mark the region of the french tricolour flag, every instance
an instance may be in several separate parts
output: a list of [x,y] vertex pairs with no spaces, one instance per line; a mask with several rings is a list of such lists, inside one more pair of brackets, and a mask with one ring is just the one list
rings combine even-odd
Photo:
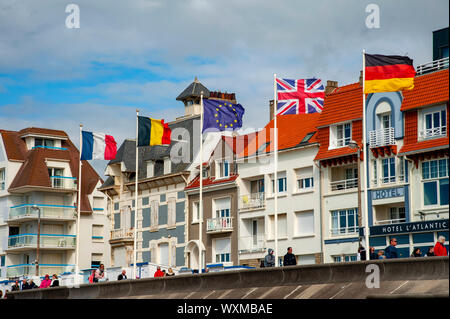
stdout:
[[108,160],[116,159],[115,158],[117,151],[117,144],[113,137],[113,136],[102,133],[97,133],[82,131],[82,149],[81,160],[101,159]]

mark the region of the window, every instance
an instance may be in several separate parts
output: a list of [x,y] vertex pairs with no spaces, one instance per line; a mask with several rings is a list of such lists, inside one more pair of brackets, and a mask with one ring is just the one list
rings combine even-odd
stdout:
[[[277,225],[278,223],[277,232],[277,237],[279,238],[283,238],[287,237],[287,217],[286,213],[282,213],[277,215]],[[275,216],[273,215],[269,215],[269,226],[270,226],[269,230],[270,232],[269,236],[270,240],[275,238]]]
[[340,262],[341,262],[342,258],[341,256],[333,256],[333,260],[335,263]]
[[216,218],[230,217],[230,214],[231,202],[230,198],[223,198],[219,199],[215,199],[214,201],[214,205],[216,214]]
[[222,178],[231,176],[230,175],[230,163],[226,160],[222,161],[224,162],[217,162],[216,168],[217,172],[216,174],[217,178]]
[[444,136],[446,135],[447,128],[446,125],[446,109],[442,109],[431,112],[424,113],[424,130],[420,133],[421,137],[425,139],[430,138]]
[[299,191],[303,190],[312,189],[314,185],[313,178],[314,177],[309,177],[311,178],[301,178],[297,180],[297,186]]
[[222,238],[220,239],[216,239],[215,242],[215,250],[216,262],[230,262],[231,260],[231,242],[230,238]]
[[167,243],[162,243],[158,245],[159,251],[159,262],[160,264],[168,266],[169,264],[169,244]]
[[35,147],[43,146],[46,147],[53,147],[54,145],[54,141],[49,139],[37,138],[35,138]]
[[[277,184],[278,190],[277,188],[278,193],[282,193],[287,191],[287,180],[285,171],[277,174],[277,180],[278,180]],[[275,192],[273,176],[273,173],[272,176],[272,181],[271,179],[272,187],[272,194],[276,193]]]
[[296,219],[295,226],[296,232],[295,230],[295,235],[299,236],[308,235],[314,234],[314,212],[312,211],[308,211],[306,212],[297,212],[295,213]]
[[251,181],[251,192],[252,194],[257,193],[264,193],[264,179],[258,179],[260,180]]
[[331,231],[332,235],[355,233],[358,231],[358,219],[357,208],[353,208],[351,209],[337,210],[331,212]]
[[395,162],[395,157],[390,157],[392,158],[386,158],[382,159],[382,163],[383,175],[382,182],[385,183],[392,183],[396,181]]
[[147,173],[146,177],[149,178],[154,176],[154,161],[147,161]]
[[103,254],[99,253],[92,253],[91,258],[91,268],[99,268],[100,264],[102,263],[101,261],[103,257]]
[[373,162],[373,184],[376,185],[377,185],[378,174],[377,171],[377,162],[375,159]]
[[313,133],[309,133],[301,140],[300,144],[305,143],[307,143],[310,139],[315,133],[316,132],[311,132]]
[[391,117],[390,113],[386,113],[384,114],[380,114],[379,117],[380,117],[381,129],[386,129],[391,127]]
[[193,208],[192,206],[193,212],[193,218],[192,222],[198,222],[199,220],[199,211],[200,207],[199,206],[199,202],[197,201],[198,202],[193,202]]
[[156,227],[158,224],[159,205],[159,203],[157,200],[153,200],[151,206],[151,227]]
[[165,158],[164,161],[164,174],[170,174],[171,172],[171,162],[170,158]]
[[104,199],[101,197],[95,197],[94,195],[93,200],[93,210],[96,211],[103,211],[104,203]]
[[406,220],[406,218],[405,207],[390,207],[390,219],[397,222],[405,222]]
[[443,159],[439,160],[426,161],[422,163],[422,177],[424,197],[424,206],[435,205],[448,205],[449,201],[449,180],[448,176],[449,166],[449,159]]
[[332,139],[330,146],[337,147],[342,147],[348,145],[351,140],[351,130],[352,126],[351,123],[346,123],[344,124],[339,125],[332,127],[331,128],[331,132],[330,136]]
[[344,258],[345,262],[356,261],[357,261],[357,255],[345,255]]
[[0,170],[0,190],[4,190],[5,188],[5,182],[6,178],[5,169],[3,168],[1,169]]
[[61,178],[56,178],[54,177],[64,176],[64,169],[58,168],[48,168],[48,172],[51,182],[53,188],[63,188],[64,186],[64,180]]
[[172,197],[168,199],[168,220],[167,222],[168,226],[174,226],[175,224],[176,206],[176,198]]
[[102,241],[103,239],[103,225],[92,225],[92,239],[98,241]]
[[347,168],[345,171],[345,179],[348,180],[353,179],[357,179],[358,177],[358,169],[356,168]]
[[260,153],[264,153],[267,147],[270,143],[270,141],[268,142],[266,142],[261,145],[258,149],[257,151],[258,155]]
[[203,167],[202,174],[202,178],[204,179],[208,178],[209,174],[208,173],[208,168]]

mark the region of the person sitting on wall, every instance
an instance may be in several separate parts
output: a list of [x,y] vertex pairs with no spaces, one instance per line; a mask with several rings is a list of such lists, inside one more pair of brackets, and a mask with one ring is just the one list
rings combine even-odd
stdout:
[[161,270],[160,266],[157,266],[157,270],[154,274],[154,277],[164,277],[164,274]]
[[127,279],[126,272],[126,270],[122,270],[122,273],[118,275],[117,281],[118,280],[123,280]]

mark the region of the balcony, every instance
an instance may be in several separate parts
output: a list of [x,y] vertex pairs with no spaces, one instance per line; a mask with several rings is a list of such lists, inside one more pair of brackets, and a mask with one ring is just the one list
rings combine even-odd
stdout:
[[416,75],[420,75],[435,71],[449,67],[449,57],[446,57],[441,59],[430,62],[420,65],[419,64],[416,68]]
[[207,227],[206,232],[209,233],[229,232],[233,231],[232,218],[233,217],[219,217],[221,218],[217,218],[207,219]]
[[358,178],[355,178],[351,179],[347,179],[338,181],[334,181],[330,182],[330,185],[331,191],[337,191],[350,189],[359,187],[358,186]]
[[266,248],[266,244],[265,235],[263,234],[257,234],[257,235],[241,237],[239,239],[239,244],[238,248],[240,254],[244,253],[263,252],[264,252]]
[[134,232],[133,228],[123,228],[119,229],[116,229],[111,231],[110,243],[112,241],[120,241],[122,240],[127,241],[131,240],[132,242],[134,239]]
[[261,209],[265,208],[266,204],[265,199],[265,193],[261,192],[257,193],[254,193],[240,196],[240,201],[239,210],[242,211],[250,210]]
[[75,206],[50,205],[36,204],[24,204],[21,205],[10,207],[8,221],[22,221],[20,222],[36,219],[38,218],[38,210],[33,208],[35,207],[39,208],[40,212],[40,218],[50,220],[67,220],[71,221],[76,219],[76,211]]
[[371,131],[369,133],[369,144],[370,148],[383,147],[381,146],[395,145],[394,130],[393,126],[388,128]]
[[[44,234],[40,234],[40,249],[56,249],[60,250],[71,249],[75,249],[76,245],[76,235]],[[37,248],[37,234],[19,234],[19,235],[8,236],[8,251],[23,251]]]
[[391,219],[385,220],[375,221],[375,225],[386,225],[393,224],[402,223],[406,222],[406,218],[401,218],[397,219]]
[[50,176],[51,187],[55,189],[64,190],[77,190],[77,180],[75,177],[57,176]]
[[[11,278],[23,276],[35,276],[36,272],[35,264],[22,264],[18,265],[7,266],[7,278]],[[46,264],[40,264],[39,269],[39,276],[43,276],[47,274],[61,274],[67,272],[75,272],[75,265]]]
[[350,235],[358,234],[359,232],[359,227],[357,226],[349,226],[351,227],[334,228],[330,230],[331,237],[332,236],[337,236]]
[[437,127],[428,129],[421,131],[419,131],[419,138],[423,140],[427,139],[443,137],[446,137],[447,131],[446,126],[441,126],[443,127]]
[[401,176],[392,176],[384,177],[377,179],[372,179],[372,186],[376,187],[377,186],[381,186],[386,185],[403,183],[405,180],[405,176],[403,175],[399,175]]

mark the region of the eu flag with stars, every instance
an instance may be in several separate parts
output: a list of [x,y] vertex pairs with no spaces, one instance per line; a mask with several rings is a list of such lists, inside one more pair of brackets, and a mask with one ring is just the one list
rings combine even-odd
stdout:
[[218,100],[208,99],[204,99],[203,102],[204,109],[203,132],[209,129],[212,131],[217,131],[234,130],[238,129],[242,127],[242,118],[245,111],[242,105],[230,103],[229,101]]

